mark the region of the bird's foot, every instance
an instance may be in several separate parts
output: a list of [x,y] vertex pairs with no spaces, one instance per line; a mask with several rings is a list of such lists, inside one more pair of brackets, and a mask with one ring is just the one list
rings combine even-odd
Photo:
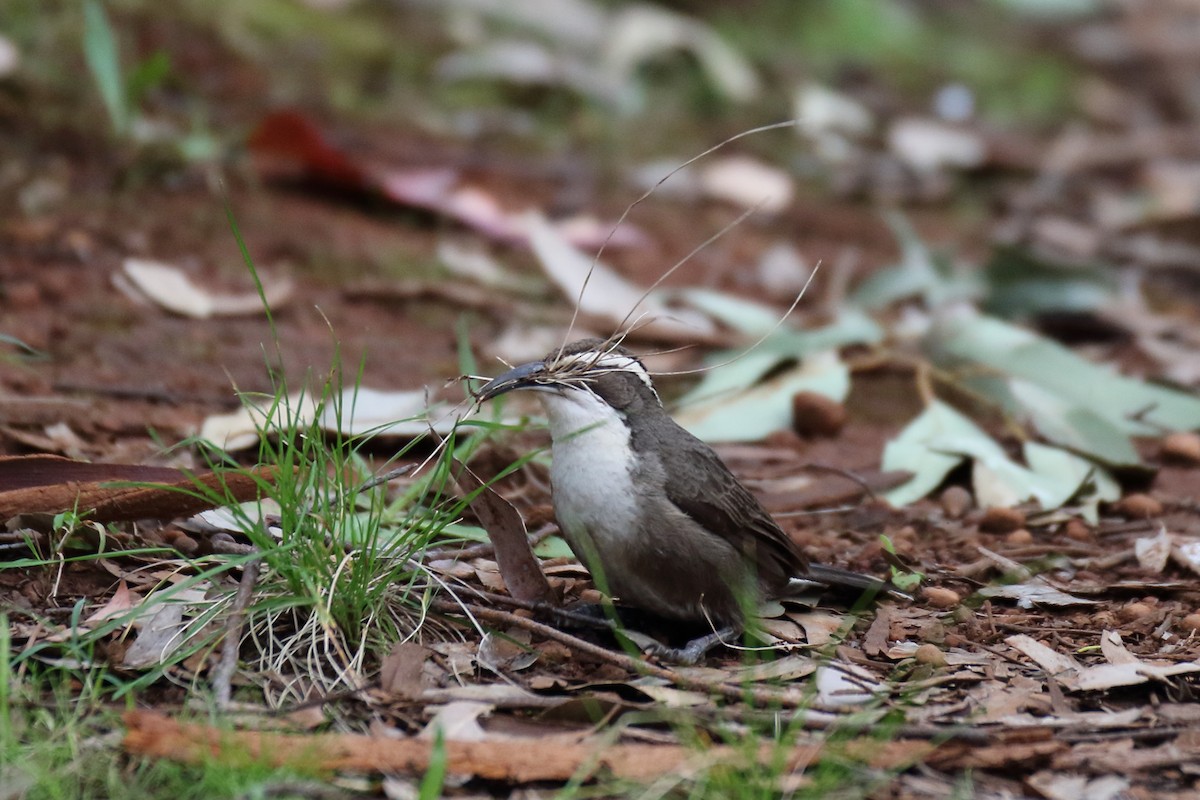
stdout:
[[710,633],[692,640],[681,648],[672,648],[657,642],[643,648],[645,653],[661,660],[685,666],[695,665],[710,651],[716,646],[733,642],[739,633],[739,629],[735,627],[727,627]]

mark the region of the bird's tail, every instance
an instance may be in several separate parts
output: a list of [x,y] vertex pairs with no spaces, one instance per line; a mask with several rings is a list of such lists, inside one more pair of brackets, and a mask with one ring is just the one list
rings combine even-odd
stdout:
[[852,595],[856,598],[866,595],[896,599],[912,599],[909,595],[902,592],[889,582],[876,577],[831,566],[813,563],[809,565],[807,572],[802,578],[796,578],[791,581],[797,588],[818,584],[844,595]]

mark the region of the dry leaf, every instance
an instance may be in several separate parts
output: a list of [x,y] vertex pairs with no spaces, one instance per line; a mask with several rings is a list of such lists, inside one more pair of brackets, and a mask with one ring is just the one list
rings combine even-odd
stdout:
[[791,176],[779,169],[747,156],[731,156],[715,160],[700,170],[699,181],[701,190],[710,197],[730,202],[748,209],[753,208],[769,213],[780,213],[790,205],[794,196],[794,186]]
[[475,494],[470,506],[486,530],[495,550],[496,560],[508,591],[515,599],[535,602],[550,601],[554,596],[551,588],[529,543],[523,519],[515,507],[482,481],[468,468],[458,464],[457,482],[465,494]]
[[818,704],[827,708],[844,706],[865,704],[885,692],[885,688],[877,682],[874,676],[863,668],[852,664],[839,664],[819,667],[815,674]]
[[433,741],[439,728],[444,739],[462,742],[480,742],[491,738],[478,722],[480,717],[491,713],[494,707],[487,703],[471,701],[454,701],[439,709],[427,725],[418,735],[419,740]]
[[385,692],[408,698],[419,697],[424,687],[421,677],[425,663],[431,653],[427,648],[413,641],[396,643],[381,665],[379,680],[380,688]]
[[1200,539],[1186,539],[1178,538],[1171,550],[1171,557],[1180,565],[1196,573],[1200,573]]
[[1172,551],[1173,537],[1164,527],[1157,536],[1140,538],[1135,541],[1135,554],[1140,565],[1145,569],[1154,573],[1161,573],[1165,567]]
[[197,319],[205,319],[216,316],[241,316],[265,313],[264,298],[267,307],[276,310],[285,304],[294,290],[294,283],[287,279],[263,281],[264,297],[260,297],[257,291],[234,295],[213,293],[199,287],[184,273],[176,267],[163,263],[140,259],[128,258],[122,265],[123,275],[137,292],[168,311]]
[[1006,598],[1016,600],[1019,607],[1029,609],[1036,605],[1051,606],[1068,606],[1097,605],[1099,601],[1080,598],[1062,591],[1051,585],[1039,576],[1024,583],[985,587],[977,592],[981,596],[991,598]]
[[[302,428],[315,422],[323,431],[380,437],[416,438],[431,431],[448,435],[456,421],[444,403],[429,403],[426,389],[388,391],[356,386],[346,388],[340,397],[326,399],[322,404],[321,414],[317,415],[318,399],[308,392],[298,392],[279,402],[248,403],[233,412],[208,416],[202,424],[197,436],[229,452],[256,446],[263,432],[276,433],[281,429],[291,427]],[[275,412],[271,418],[267,418],[268,411]]]
[[184,642],[183,633],[186,627],[183,616],[183,604],[176,602],[165,602],[158,606],[153,616],[141,623],[138,636],[125,652],[122,662],[123,666],[135,669],[156,666],[167,660]]
[[600,318],[613,325],[635,325],[635,331],[641,335],[669,341],[698,342],[708,341],[715,334],[715,327],[708,317],[693,311],[668,309],[654,293],[649,294],[627,281],[601,262],[575,248],[539,213],[531,212],[525,217],[531,244],[542,268],[569,302],[578,303],[581,314]]

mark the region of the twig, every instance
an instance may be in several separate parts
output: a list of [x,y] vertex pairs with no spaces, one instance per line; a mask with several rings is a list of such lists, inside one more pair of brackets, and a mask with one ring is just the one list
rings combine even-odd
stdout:
[[221,658],[214,675],[213,686],[217,707],[222,710],[227,709],[231,703],[232,695],[232,678],[237,666],[242,631],[245,621],[245,614],[259,574],[260,557],[256,557],[246,562],[231,609],[222,646]]
[[480,620],[522,628],[540,636],[560,642],[577,651],[630,672],[660,678],[682,689],[711,693],[733,702],[749,702],[758,706],[783,709],[796,709],[805,707],[810,700],[810,693],[802,691],[772,691],[759,688],[694,677],[596,645],[548,625],[507,612],[460,601],[456,603],[444,600],[433,600],[431,608],[446,613],[461,615],[465,611]]
[[361,493],[369,490],[386,483],[395,478],[400,477],[412,471],[415,465],[407,464],[393,469],[381,474],[374,476],[355,489],[354,493]]
[[606,618],[593,617],[564,608],[540,602],[525,601],[506,595],[497,594],[478,589],[471,586],[462,587],[480,599],[495,603],[556,617],[560,622],[564,621],[600,630],[614,630],[614,623]]
[[[426,551],[423,560],[427,563],[434,560],[450,559],[457,560],[464,560],[489,557],[495,553],[495,547],[490,541],[475,544],[462,548],[451,549],[447,548],[439,548]],[[530,546],[535,547],[551,535],[558,528],[552,523],[547,523],[528,535]]]

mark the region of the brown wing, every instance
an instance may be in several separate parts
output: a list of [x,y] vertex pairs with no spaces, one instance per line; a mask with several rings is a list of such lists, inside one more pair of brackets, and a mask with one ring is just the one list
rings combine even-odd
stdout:
[[733,475],[710,447],[677,425],[665,413],[650,425],[634,425],[632,431],[637,449],[657,453],[665,472],[665,489],[670,500],[681,510],[709,530],[728,541],[755,561],[761,577],[771,583],[783,583],[790,577],[803,575],[807,568],[807,560],[791,540],[778,526],[758,501]]

